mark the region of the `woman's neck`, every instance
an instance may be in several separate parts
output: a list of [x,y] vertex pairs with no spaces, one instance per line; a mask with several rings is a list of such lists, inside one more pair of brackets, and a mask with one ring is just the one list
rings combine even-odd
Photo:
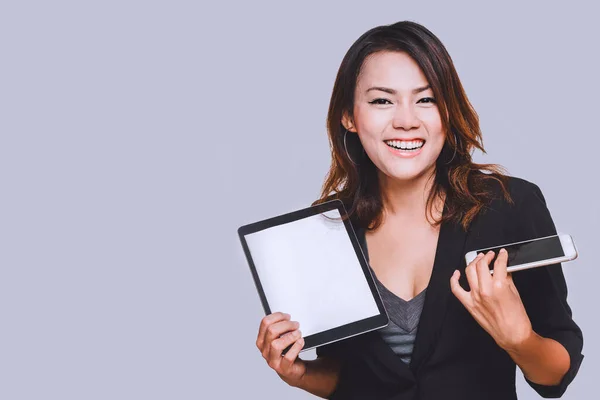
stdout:
[[380,187],[383,200],[384,214],[394,218],[425,218],[428,197],[433,187],[435,170],[413,180],[407,181],[402,181],[391,179],[380,172],[379,175]]

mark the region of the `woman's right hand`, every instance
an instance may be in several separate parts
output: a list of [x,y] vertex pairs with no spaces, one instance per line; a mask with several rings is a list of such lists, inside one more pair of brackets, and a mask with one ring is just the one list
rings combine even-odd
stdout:
[[[289,320],[291,315],[279,312],[275,312],[264,317],[261,321],[256,344],[263,357],[271,368],[276,371],[283,381],[292,386],[297,386],[306,372],[306,363],[297,356],[304,345],[304,340],[301,336],[298,322]],[[292,343],[294,344],[282,358],[282,351]]]

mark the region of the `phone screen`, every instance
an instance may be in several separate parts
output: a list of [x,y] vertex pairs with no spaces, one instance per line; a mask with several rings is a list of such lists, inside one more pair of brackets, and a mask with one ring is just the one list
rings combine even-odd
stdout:
[[532,262],[564,256],[565,255],[559,238],[558,236],[552,236],[547,238],[527,241],[517,244],[506,246],[501,246],[484,250],[482,252],[486,253],[492,249],[496,255],[489,265],[490,269],[493,269],[493,265],[501,248],[505,248],[508,253],[508,260],[507,267],[519,265]]

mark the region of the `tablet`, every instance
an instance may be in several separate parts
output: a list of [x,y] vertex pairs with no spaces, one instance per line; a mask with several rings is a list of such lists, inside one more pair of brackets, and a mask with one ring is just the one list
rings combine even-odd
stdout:
[[279,311],[290,314],[292,320],[299,322],[305,344],[301,352],[306,350],[384,327],[388,324],[389,320],[371,272],[350,221],[341,219],[348,215],[341,200],[332,200],[321,204],[242,226],[237,231],[266,315]]

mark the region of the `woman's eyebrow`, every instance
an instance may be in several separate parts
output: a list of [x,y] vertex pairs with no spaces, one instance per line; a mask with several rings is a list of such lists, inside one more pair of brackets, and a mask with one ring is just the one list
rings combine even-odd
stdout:
[[[366,92],[372,91],[373,90],[377,90],[385,92],[394,95],[397,93],[396,90],[390,88],[382,87],[372,87],[366,90]],[[412,91],[413,94],[417,94],[431,88],[431,85],[421,87],[417,88]]]

